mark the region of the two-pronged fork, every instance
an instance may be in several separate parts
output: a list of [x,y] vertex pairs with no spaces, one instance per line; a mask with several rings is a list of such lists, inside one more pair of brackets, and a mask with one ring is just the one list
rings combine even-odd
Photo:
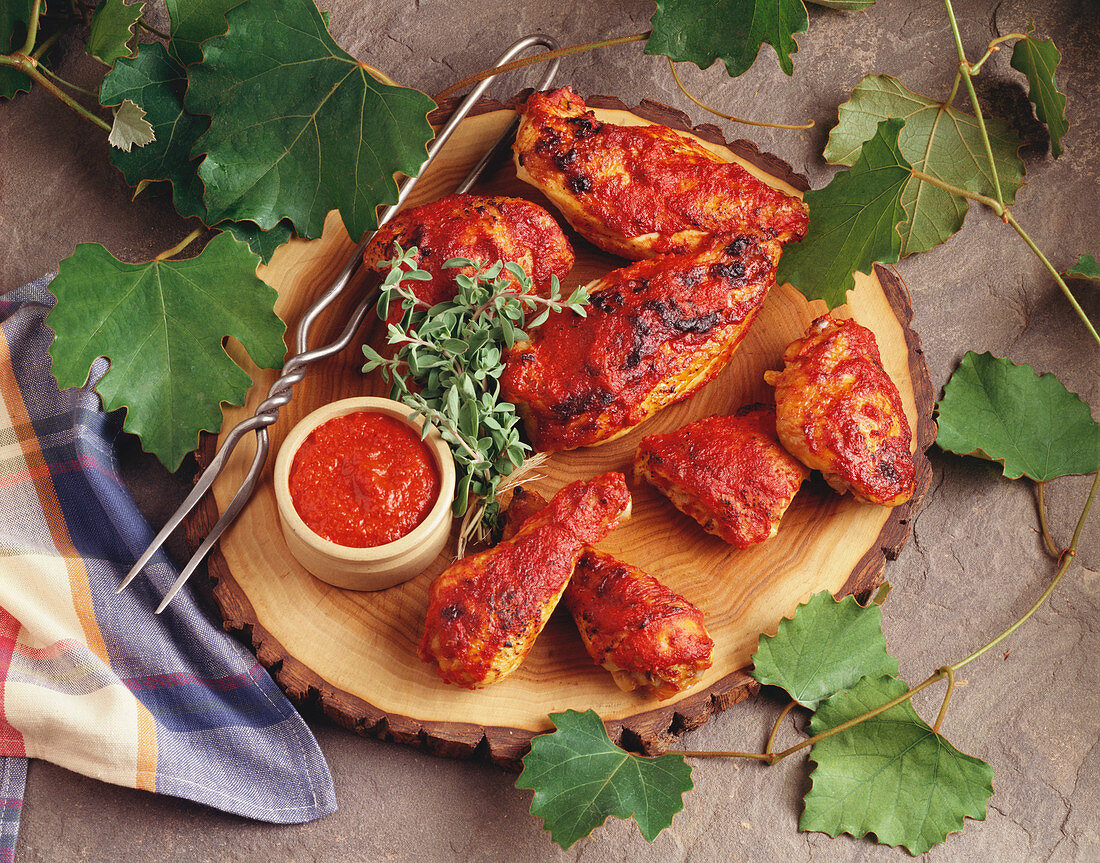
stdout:
[[[338,277],[304,314],[296,329],[296,353],[286,361],[281,374],[268,391],[268,396],[257,408],[255,414],[231,429],[211,462],[198,478],[192,490],[128,573],[116,592],[121,592],[132,582],[168,538],[210,489],[224,468],[235,447],[248,432],[256,431],[256,450],[251,466],[235,496],[171,586],[156,610],[158,614],[164,610],[225,530],[235,519],[254,492],[269,450],[267,427],[277,421],[279,409],[291,400],[294,386],[303,379],[310,364],[338,353],[350,344],[375,301],[371,294],[364,296],[353,312],[340,336],[326,346],[309,349],[309,331],[320,313],[344,290],[363,264],[363,253],[374,232],[368,232]],[[379,218],[379,225],[385,224],[398,212],[427,168],[493,80],[495,75],[478,83],[462,101],[432,142],[419,175],[407,178],[400,189],[397,201],[383,211]],[[530,47],[540,46],[552,51],[558,47],[554,38],[538,34],[524,37],[502,54],[495,65],[502,66]],[[472,187],[487,165],[510,140],[518,124],[518,119],[454,191],[465,192]],[[548,87],[556,73],[560,61],[553,59],[539,89]]]

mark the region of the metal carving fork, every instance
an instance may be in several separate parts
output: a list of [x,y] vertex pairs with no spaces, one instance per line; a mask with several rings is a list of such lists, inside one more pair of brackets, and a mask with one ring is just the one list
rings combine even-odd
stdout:
[[[250,468],[236,495],[171,586],[156,610],[157,615],[169,604],[225,530],[235,519],[254,492],[269,450],[267,427],[277,421],[279,409],[292,399],[294,385],[303,379],[310,364],[334,355],[349,345],[374,303],[373,292],[368,292],[354,310],[340,336],[328,345],[309,349],[309,332],[320,313],[343,291],[363,264],[363,253],[373,234],[373,230],[366,234],[339,276],[302,316],[296,331],[296,353],[286,361],[280,376],[269,389],[268,396],[258,407],[254,415],[235,426],[226,436],[225,440],[184,501],[159,532],[116,590],[118,594],[133,581],[167,539],[209,490],[226,465],[236,446],[249,431],[256,431],[256,451]],[[379,227],[387,222],[397,213],[453,132],[494,80],[495,75],[476,84],[432,141],[419,175],[407,178],[400,188],[397,201],[382,212],[379,218]],[[518,118],[454,191],[461,193],[469,190],[492,159],[510,142],[518,124]],[[524,37],[504,52],[494,65],[502,66],[527,49],[536,46],[555,51],[558,43],[549,36],[537,34]],[[553,59],[539,89],[548,87],[556,74],[560,60]]]

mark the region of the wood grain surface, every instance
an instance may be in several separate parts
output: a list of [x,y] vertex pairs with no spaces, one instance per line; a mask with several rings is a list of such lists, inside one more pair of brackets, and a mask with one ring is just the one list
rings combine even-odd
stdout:
[[[651,754],[759,688],[745,671],[758,639],[816,591],[827,589],[837,595],[868,591],[881,581],[885,559],[894,557],[907,539],[909,521],[930,483],[931,470],[923,451],[934,441],[933,393],[916,334],[910,328],[911,308],[905,287],[892,273],[877,267],[874,276],[859,275],[848,305],[833,314],[855,318],[876,332],[886,369],[899,387],[914,436],[918,488],[911,503],[890,510],[836,495],[816,475],[797,495],[775,539],[741,552],[703,531],[650,486],[632,481],[630,463],[640,436],[675,429],[691,420],[771,398],[762,372],[780,367],[782,350],[825,308],[786,286],[775,288],[728,368],[689,401],[671,407],[616,442],[552,456],[532,488],[548,496],[569,481],[613,469],[626,471],[634,499],[632,518],[598,547],[648,571],[702,608],[715,643],[714,664],[695,688],[668,702],[618,690],[610,676],[589,659],[567,614],[557,611],[519,671],[492,687],[472,692],[445,685],[416,656],[430,582],[450,561],[454,543],[426,572],[406,584],[377,593],[347,592],[320,582],[299,567],[282,544],[269,468],[254,498],[211,556],[209,572],[225,627],[245,639],[294,702],[317,706],[333,719],[356,732],[417,746],[447,757],[483,757],[513,769],[534,735],[550,729],[549,712],[595,709],[604,720],[614,741]],[[333,212],[321,239],[285,245],[259,274],[280,293],[276,311],[292,324],[342,268],[355,246]],[[486,101],[465,121],[418,185],[409,205],[427,202],[450,192],[515,117],[510,107]],[[387,395],[383,382],[361,375],[362,353],[355,346],[313,368],[271,430],[273,454],[291,426],[317,406],[351,395]],[[707,145],[791,193],[801,193],[807,184],[782,161],[740,141],[724,145],[715,127],[701,126],[693,131]],[[252,446],[242,445],[187,528],[189,543],[197,546],[235,492],[252,458]],[[686,116],[650,101],[630,109],[608,96],[589,99],[602,119],[620,123],[656,121],[687,130]],[[578,259],[565,287],[586,282],[623,264],[568,231]],[[363,277],[324,313],[310,344],[324,344],[337,334],[368,282]],[[546,204],[540,193],[516,180],[509,161],[493,165],[474,191],[518,195]],[[253,412],[276,373],[256,370],[235,344],[229,348],[257,380],[244,407],[226,409],[226,429]],[[372,320],[362,336],[378,342],[381,329]],[[201,454],[208,460],[216,446],[211,436]]]

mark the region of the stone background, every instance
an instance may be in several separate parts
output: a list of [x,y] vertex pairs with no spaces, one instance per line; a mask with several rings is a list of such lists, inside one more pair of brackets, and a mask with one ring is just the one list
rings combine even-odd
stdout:
[[[512,777],[488,766],[441,760],[398,746],[358,738],[317,717],[310,720],[333,771],[341,811],[317,823],[289,828],[256,824],[180,801],[102,784],[38,761],[31,767],[17,861],[153,860],[174,861],[615,861],[884,861],[904,859],[905,853],[862,841],[796,832],[808,768],[795,757],[769,769],[750,763],[699,762],[684,813],[650,847],[631,824],[613,821],[566,853],[557,849],[527,810],[531,794],[513,789]],[[962,750],[990,761],[997,772],[988,816],[927,854],[932,861],[1100,861],[1100,518],[1094,514],[1074,570],[1048,604],[1014,638],[967,667],[943,730]],[[1033,487],[1003,480],[995,466],[932,452],[935,480],[902,556],[886,568],[895,589],[885,609],[885,631],[905,677],[914,683],[945,662],[961,657],[1024,612],[1053,574],[1037,535]],[[189,229],[163,197],[143,196],[133,203],[121,175],[107,164],[107,143],[40,90],[0,106],[0,292],[50,270],[81,241],[100,241],[122,259],[143,260],[176,243]],[[881,0],[866,13],[851,15],[810,6],[810,34],[800,36],[793,79],[781,74],[769,47],[748,75],[730,80],[722,68],[680,67],[686,85],[707,102],[746,117],[818,124],[807,132],[726,127],[727,137],[751,137],[823,186],[833,171],[819,157],[838,107],[865,73],[889,72],[920,93],[947,94],[957,62],[943,6],[930,0]],[[956,238],[898,266],[910,289],[933,383],[939,391],[966,349],[993,352],[1056,374],[1091,403],[1100,406],[1098,354],[1039,262],[991,213],[975,209]],[[1059,77],[1072,123],[1062,158],[1052,161],[1006,52],[988,62],[977,84],[986,108],[1015,120],[1025,139],[1029,184],[1020,192],[1016,216],[1061,269],[1086,250],[1100,255],[1100,76],[1094,58],[1100,47],[1100,4],[1093,1],[958,0],[955,9],[972,60],[991,37],[1036,23],[1040,35],[1053,37],[1064,55]],[[354,55],[431,94],[488,64],[516,37],[546,31],[565,45],[645,31],[654,5],[646,0],[489,3],[482,0],[423,0],[413,3],[328,0],[334,37]],[[677,91],[663,58],[649,57],[635,44],[567,58],[558,77],[584,93],[613,93],[629,104],[648,97],[685,110],[696,123],[710,120]],[[684,740],[692,748],[760,747],[781,702],[767,693],[721,715]],[[129,438],[120,444],[127,478],[154,525],[161,524],[187,490],[189,466],[171,478]],[[1053,534],[1066,544],[1088,483],[1068,478],[1049,488]],[[60,74],[94,87],[103,70],[73,42],[61,45]],[[1073,285],[1095,319],[1099,310],[1096,285]],[[505,97],[538,77],[520,74],[492,91]],[[914,700],[925,716],[934,716],[940,691]]]

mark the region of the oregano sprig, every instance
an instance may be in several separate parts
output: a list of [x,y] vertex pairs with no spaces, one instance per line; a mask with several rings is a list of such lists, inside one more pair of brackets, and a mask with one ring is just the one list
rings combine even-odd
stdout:
[[489,265],[460,258],[449,259],[443,266],[447,269],[464,268],[455,278],[457,293],[453,299],[425,308],[409,284],[430,279],[431,275],[415,266],[417,247],[405,250],[396,245],[394,258],[381,264],[388,269],[376,307],[379,318],[386,320],[395,306],[403,310],[400,322],[387,324],[387,343],[395,352],[388,357],[366,344],[364,373],[378,369],[391,387],[391,395],[434,424],[452,449],[458,469],[453,514],[462,518],[475,501],[476,510],[464,523],[458,554],[471,536],[482,536],[493,529],[498,511],[495,497],[503,480],[522,468],[531,448],[520,439],[519,419],[514,405],[500,398],[499,378],[505,367],[506,352],[517,342],[527,338],[527,330],[541,325],[551,313],[586,314],[587,291],[579,286],[564,300],[556,276],[551,279],[548,298],[535,294],[532,280],[517,263],[498,261]]

